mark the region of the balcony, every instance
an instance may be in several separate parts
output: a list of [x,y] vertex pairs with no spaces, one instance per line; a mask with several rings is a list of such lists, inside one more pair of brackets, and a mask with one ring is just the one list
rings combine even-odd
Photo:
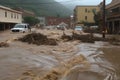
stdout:
[[107,18],[115,18],[120,17],[120,7],[118,7],[107,11]]

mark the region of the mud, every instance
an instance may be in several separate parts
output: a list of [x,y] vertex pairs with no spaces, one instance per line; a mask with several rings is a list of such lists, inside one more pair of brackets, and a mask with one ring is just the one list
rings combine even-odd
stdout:
[[119,80],[120,80],[120,47],[116,46],[112,46],[114,47],[103,48],[100,50],[104,50],[102,51],[106,54],[104,54],[105,58],[113,64],[115,69],[116,69],[117,73],[118,77],[119,75]]
[[9,44],[6,42],[0,42],[0,47],[9,47]]
[[[94,44],[87,44],[83,43],[79,45],[80,52],[77,55],[81,54],[88,60],[89,64],[90,64],[88,68],[85,68],[85,66],[80,64],[77,65],[73,67],[70,71],[63,79],[64,80],[74,80],[72,79],[80,80],[78,79],[87,80],[100,80],[98,79],[103,80],[118,80],[118,78],[116,74],[116,70],[115,70],[113,65],[109,62],[107,61],[103,55],[104,54],[103,51],[99,50],[97,50],[101,47],[106,47],[110,44],[101,42],[97,42]],[[89,77],[84,77],[87,76]]]
[[[109,57],[109,53],[109,52],[106,52],[110,49],[104,50],[103,49],[109,48],[112,50],[113,49],[117,47],[109,44],[110,43],[103,42],[87,43],[81,43],[78,39],[78,41],[60,42],[59,42],[57,46],[43,45],[39,46],[31,44],[24,43],[19,41],[15,41],[11,40],[11,38],[13,39],[23,36],[23,34],[11,34],[7,33],[6,35],[2,34],[0,34],[0,35],[2,38],[0,40],[7,40],[9,43],[10,47],[4,48],[0,48],[0,80],[81,80],[119,80],[118,69],[115,68],[116,65],[114,64],[113,60],[111,60],[110,61],[113,51]],[[63,34],[55,32],[53,33],[49,32],[52,34],[55,34],[55,36],[48,35],[50,36],[48,37],[54,37],[59,36],[59,37]],[[6,38],[5,36],[10,36]],[[114,50],[118,51],[116,53],[120,51]],[[102,49],[99,48],[104,48]],[[108,53],[108,54],[104,54],[107,53]],[[119,65],[119,60],[118,63]]]
[[112,43],[112,40],[107,38],[104,38],[93,36],[93,34],[86,34],[82,35],[80,34],[74,33],[71,35],[62,35],[61,40],[62,38],[65,42],[66,41],[79,40],[83,42],[90,43],[95,43],[95,41],[111,41]]
[[[84,80],[118,80],[117,72],[114,67],[110,62],[105,59],[104,54],[102,50],[99,50],[99,48],[104,47],[109,47],[109,44],[107,43],[99,42],[94,43],[96,44],[80,43],[82,44],[78,45],[79,49],[79,51],[70,57],[68,59],[64,60],[54,67],[49,70],[51,71],[49,71],[42,76],[38,75],[34,76],[30,76],[25,79],[28,80],[26,79],[34,80],[74,80],[72,79],[77,80],[81,79]],[[56,54],[59,55],[59,58],[60,58],[60,55],[62,56],[62,54],[60,54]],[[25,77],[21,77],[23,78],[18,80],[21,80]],[[30,73],[29,73],[30,75],[32,74]],[[57,59],[59,60],[61,60],[59,59]],[[65,55],[64,56],[65,58]]]
[[24,36],[23,37],[18,39],[19,41],[26,42],[30,44],[43,45],[57,45],[57,44],[56,40],[51,38],[47,38],[47,36],[40,33],[30,33],[32,34],[28,34]]

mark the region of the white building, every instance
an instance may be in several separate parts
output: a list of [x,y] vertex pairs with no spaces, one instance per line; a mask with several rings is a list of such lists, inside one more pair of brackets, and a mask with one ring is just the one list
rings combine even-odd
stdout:
[[14,10],[10,8],[6,7],[0,5],[0,30],[3,30],[11,28],[14,24],[18,23],[22,23],[22,12]]
[[46,25],[46,21],[45,17],[38,17],[38,18],[40,21],[39,25],[40,23],[40,26],[45,26]]

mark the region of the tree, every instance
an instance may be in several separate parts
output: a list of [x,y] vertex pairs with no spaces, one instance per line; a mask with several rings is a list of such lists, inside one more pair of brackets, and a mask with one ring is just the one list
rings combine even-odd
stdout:
[[92,11],[94,15],[94,20],[96,25],[99,25],[100,23],[100,19],[101,15],[100,12],[96,12],[96,10],[94,8]]
[[29,23],[27,24],[33,25],[38,24],[40,22],[38,18],[30,16],[25,17],[22,19],[24,19],[24,23]]

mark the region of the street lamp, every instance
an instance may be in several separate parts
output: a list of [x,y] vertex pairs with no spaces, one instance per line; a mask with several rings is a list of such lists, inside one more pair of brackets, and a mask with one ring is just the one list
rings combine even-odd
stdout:
[[102,14],[103,18],[103,22],[102,33],[102,37],[105,38],[106,30],[106,26],[105,13],[106,13],[105,9],[106,5],[105,6],[106,2],[107,1],[103,0],[103,16]]

